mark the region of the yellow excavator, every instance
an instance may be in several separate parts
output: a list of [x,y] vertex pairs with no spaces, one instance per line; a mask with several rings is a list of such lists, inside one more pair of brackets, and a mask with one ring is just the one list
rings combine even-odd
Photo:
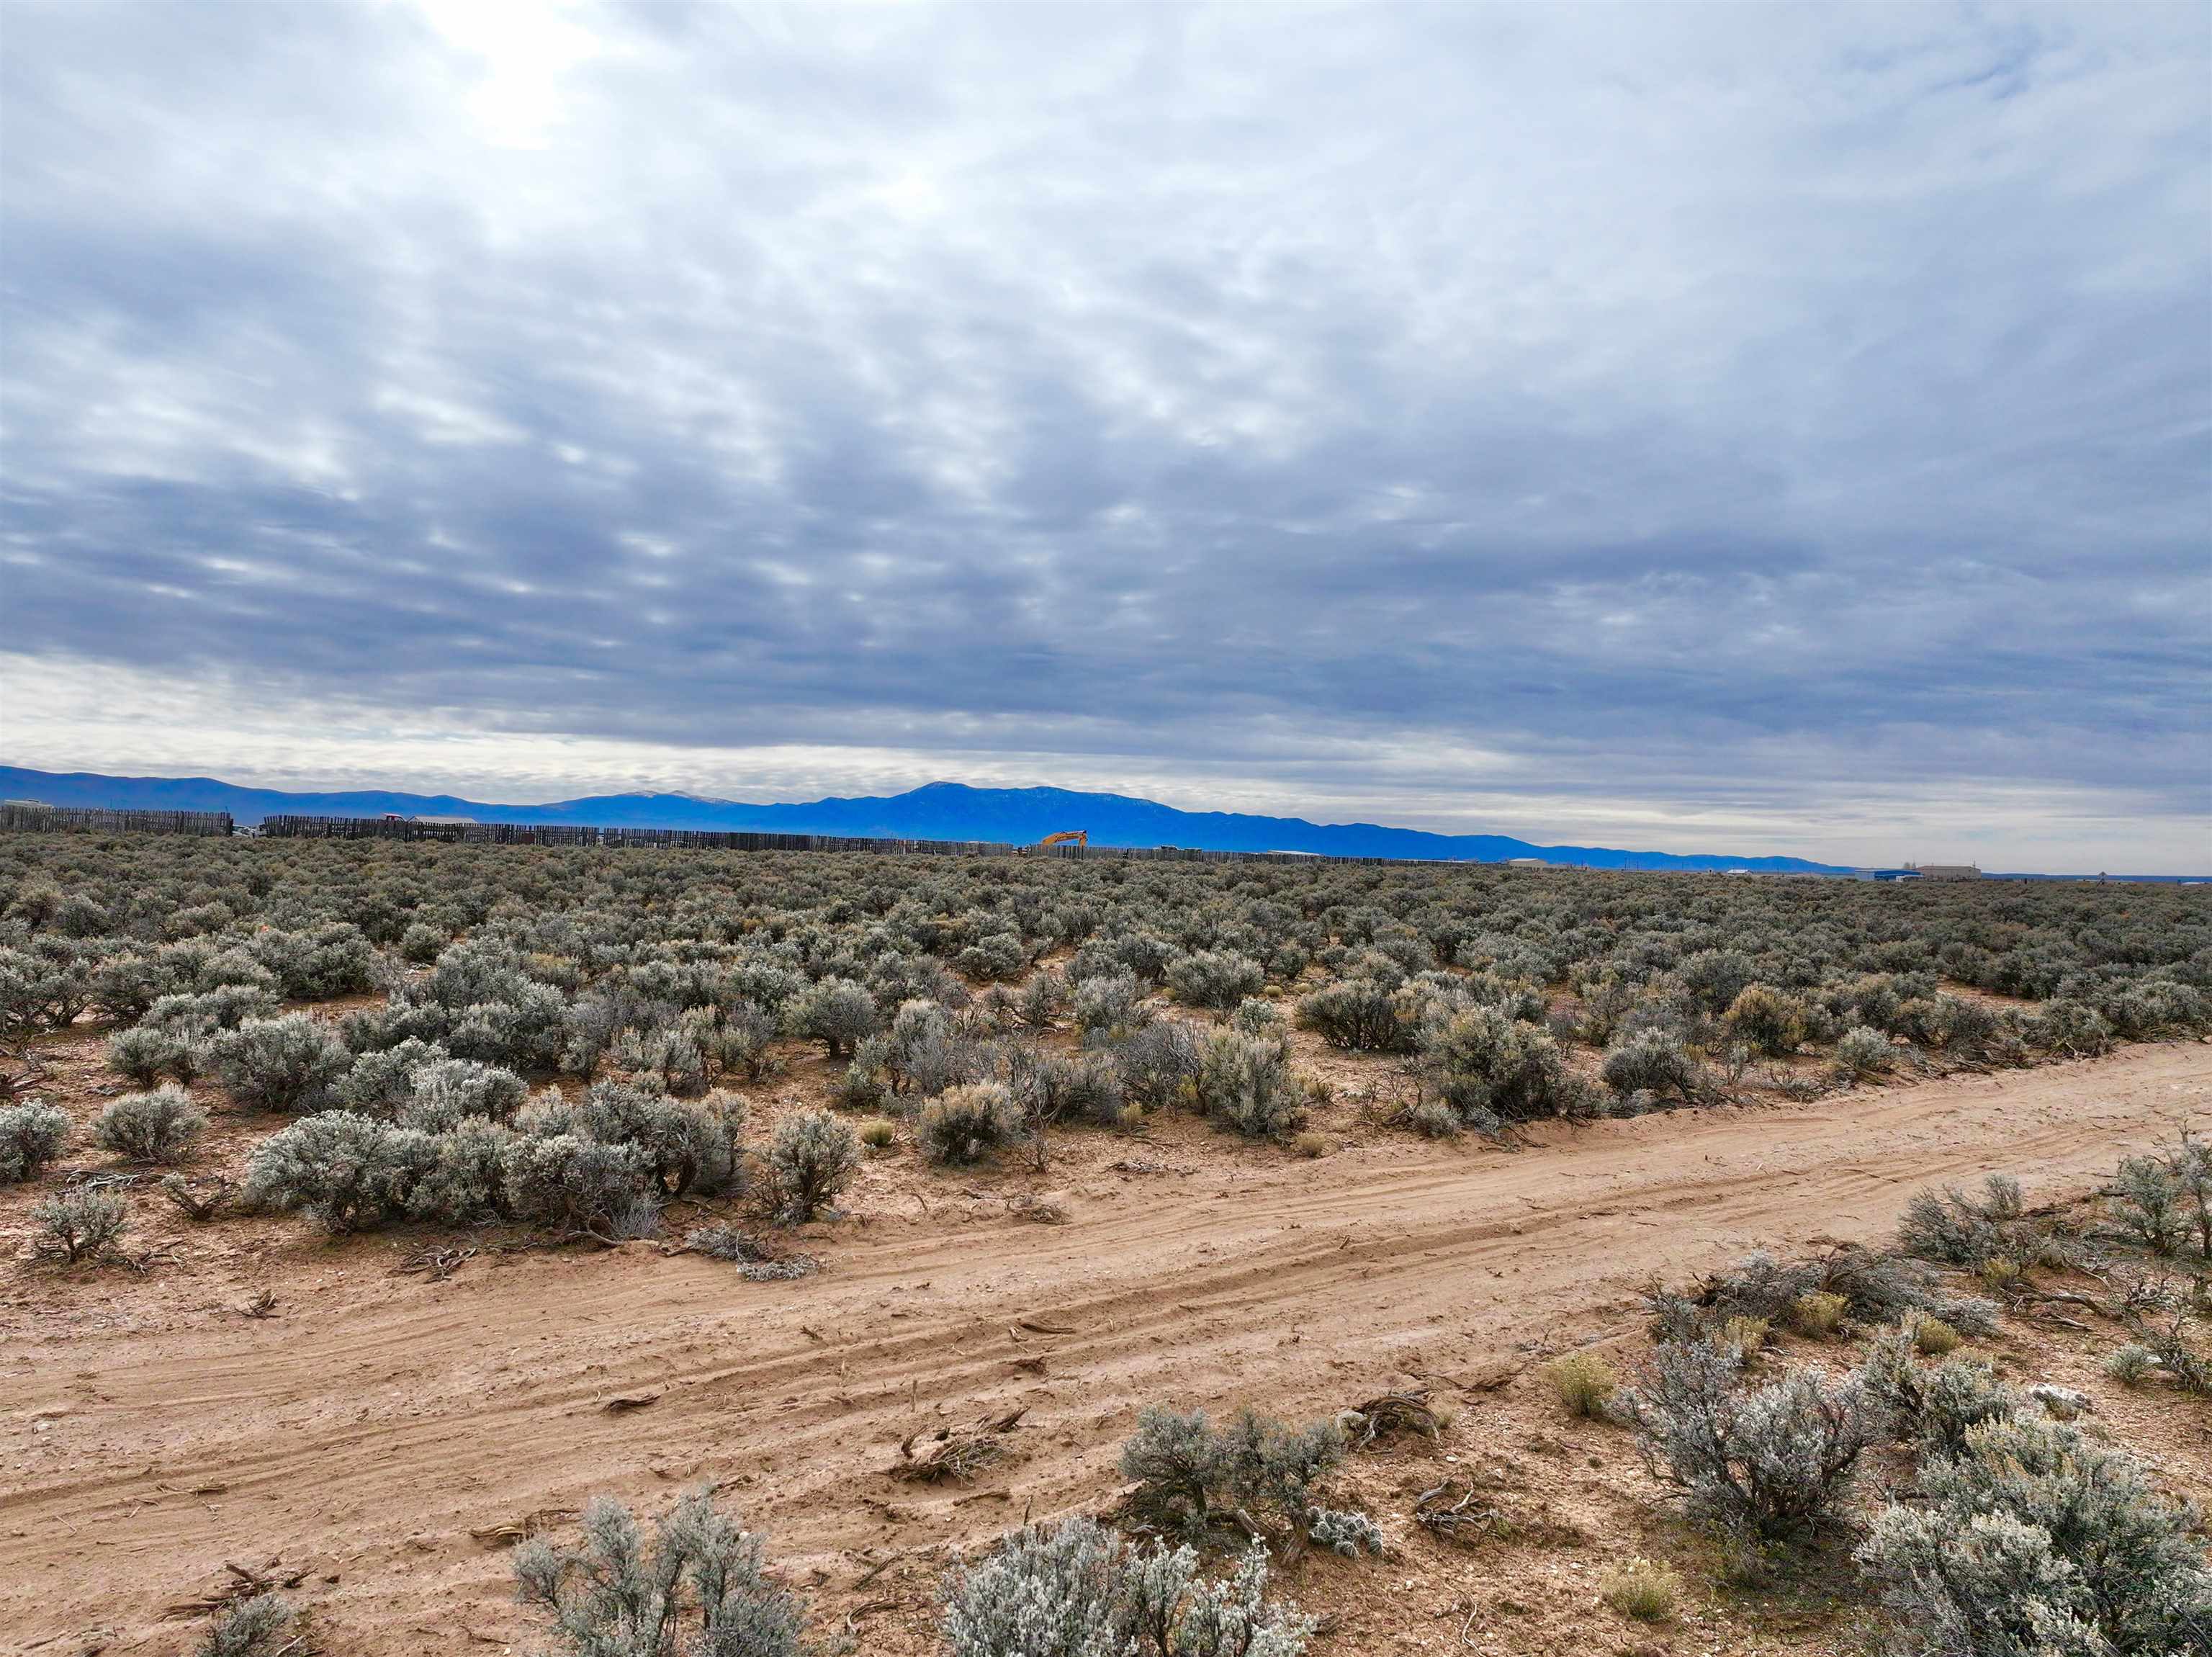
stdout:
[[1054,833],[1046,836],[1036,844],[1039,848],[1042,848],[1067,844],[1073,844],[1087,850],[1088,840],[1087,831],[1078,830]]

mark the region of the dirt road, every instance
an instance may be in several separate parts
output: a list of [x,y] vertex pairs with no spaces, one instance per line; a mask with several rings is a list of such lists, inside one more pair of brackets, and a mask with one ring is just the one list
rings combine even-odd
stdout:
[[[281,1316],[250,1321],[209,1296],[12,1341],[0,1371],[0,1648],[44,1652],[185,1650],[185,1625],[159,1618],[228,1561],[312,1563],[301,1591],[346,1654],[519,1648],[529,1625],[507,1601],[507,1559],[469,1532],[608,1490],[659,1507],[684,1483],[719,1478],[794,1580],[849,1606],[856,1578],[889,1552],[978,1538],[1109,1491],[1115,1449],[1143,1403],[1254,1400],[1288,1414],[1332,1410],[1416,1373],[1468,1375],[1622,1325],[1638,1285],[1767,1246],[1881,1237],[1918,1186],[2009,1170],[2039,1198],[2075,1193],[2110,1171],[2118,1154],[2212,1106],[2212,1045],[2136,1046],[2105,1061],[1847,1093],[1805,1106],[1662,1116],[1547,1134],[1519,1153],[1389,1137],[1320,1161],[1245,1165],[1118,1142],[1086,1171],[1060,1173],[1070,1223],[953,1217],[958,1180],[929,1213],[846,1224],[817,1245],[829,1270],[795,1283],[746,1284],[719,1264],[651,1248],[475,1259],[443,1283],[390,1276],[391,1240],[298,1241],[261,1264],[282,1290]],[[1018,1462],[1001,1476],[940,1491],[885,1477],[910,1433],[1019,1407]],[[1152,1157],[1164,1171],[1113,1172],[1103,1155]],[[651,1394],[645,1406],[611,1413],[609,1398]]]

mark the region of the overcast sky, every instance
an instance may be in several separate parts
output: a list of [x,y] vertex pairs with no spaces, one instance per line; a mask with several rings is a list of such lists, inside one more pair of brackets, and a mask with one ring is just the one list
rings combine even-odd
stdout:
[[2212,868],[2212,9],[2204,6],[1518,8],[827,9],[9,3],[0,39],[2,758],[36,766],[540,799],[641,785],[757,799],[891,790],[932,779],[1111,788],[1170,801],[1615,845],[2054,868]]

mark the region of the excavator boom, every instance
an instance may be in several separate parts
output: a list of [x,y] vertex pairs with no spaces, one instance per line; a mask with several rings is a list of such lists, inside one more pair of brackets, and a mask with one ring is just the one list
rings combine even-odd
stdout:
[[1046,836],[1036,844],[1041,847],[1045,847],[1070,843],[1077,844],[1087,849],[1088,840],[1087,831],[1073,831],[1058,832]]

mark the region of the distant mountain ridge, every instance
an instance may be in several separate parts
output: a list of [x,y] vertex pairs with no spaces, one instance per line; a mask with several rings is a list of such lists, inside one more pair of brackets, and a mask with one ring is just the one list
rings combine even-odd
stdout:
[[253,825],[273,814],[464,816],[483,821],[798,832],[921,838],[1030,842],[1061,830],[1086,829],[1094,844],[1241,851],[1276,851],[1494,862],[1522,858],[1597,868],[1833,873],[1838,868],[1794,857],[1682,855],[1580,846],[1542,846],[1510,837],[1443,834],[1363,823],[1320,825],[1299,819],[1228,813],[1190,813],[1140,798],[1048,788],[983,789],[938,782],[890,797],[826,798],[809,802],[757,804],[671,793],[600,795],[530,807],[382,790],[310,793],[243,788],[208,778],[121,777],[87,773],[58,774],[0,765],[0,797],[97,808],[227,811],[240,823]]

